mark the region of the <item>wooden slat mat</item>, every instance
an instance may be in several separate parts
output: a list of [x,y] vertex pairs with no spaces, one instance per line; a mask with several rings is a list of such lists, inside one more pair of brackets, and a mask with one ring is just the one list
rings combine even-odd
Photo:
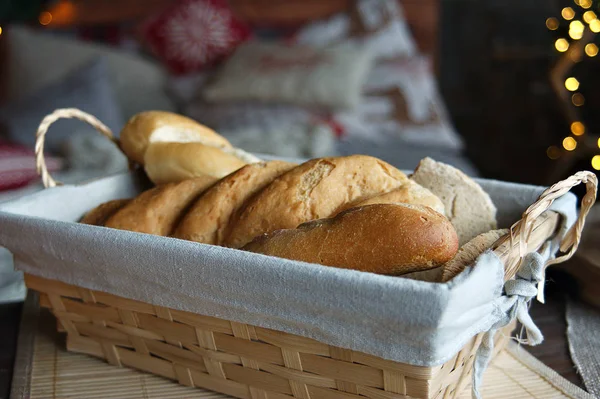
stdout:
[[[54,332],[55,323],[45,314],[41,314],[34,337],[31,356],[32,364],[29,374],[30,385],[26,387],[13,387],[12,398],[17,399],[29,398],[33,399],[102,398],[144,399],[157,398],[187,398],[192,399],[229,398],[229,396],[194,388],[185,387],[164,378],[129,369],[112,366],[101,360],[84,355],[67,352],[64,348],[64,338]],[[591,398],[593,397],[553,372],[522,349],[513,344],[505,351],[498,356],[485,375],[483,393],[484,399],[505,398],[517,399],[534,398]],[[460,395],[460,399],[471,399],[470,388]],[[16,395],[17,390],[23,394]]]

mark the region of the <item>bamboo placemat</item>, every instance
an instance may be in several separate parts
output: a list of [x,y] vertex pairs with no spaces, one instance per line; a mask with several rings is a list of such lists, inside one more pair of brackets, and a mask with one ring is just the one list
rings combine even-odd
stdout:
[[[112,366],[101,360],[79,354],[66,352],[62,337],[55,330],[55,323],[50,314],[43,311],[37,316],[38,323],[33,323],[33,332],[30,336],[31,350],[26,350],[27,338],[20,339],[19,356],[21,365],[16,367],[11,399],[30,399],[105,398],[140,399],[165,398],[208,399],[229,398],[229,396],[215,393],[196,388],[185,387],[164,378],[130,369]],[[543,398],[581,398],[588,399],[593,397],[561,377],[556,373],[542,364],[517,345],[513,344],[497,357],[486,373],[484,379],[483,395],[485,399],[506,398],[516,399]],[[27,329],[27,318],[31,327],[31,317],[36,316],[35,312],[29,312],[29,318],[25,314],[22,328]],[[470,389],[466,389],[459,399],[471,399]],[[27,364],[27,358],[31,359],[29,368]],[[27,337],[26,330],[22,336]]]

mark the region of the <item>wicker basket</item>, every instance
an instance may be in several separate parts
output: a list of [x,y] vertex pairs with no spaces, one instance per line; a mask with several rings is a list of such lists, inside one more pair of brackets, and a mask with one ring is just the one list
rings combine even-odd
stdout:
[[[269,398],[369,398],[373,399],[404,398],[454,398],[470,380],[472,364],[483,335],[476,336],[446,364],[433,367],[422,367],[385,360],[363,353],[331,346],[303,337],[236,322],[161,307],[26,274],[25,279],[27,287],[39,292],[41,305],[50,308],[58,320],[59,328],[67,333],[67,346],[69,350],[103,358],[113,365],[132,367],[175,380],[184,385],[205,388],[240,398],[264,399]],[[562,255],[550,263],[558,263],[571,257],[577,248],[586,216],[595,200],[597,179],[591,172],[580,172],[549,188],[524,213],[522,219],[513,225],[509,234],[498,241],[493,248],[505,265],[505,279],[513,278],[524,256],[539,249],[555,233],[559,220],[558,214],[548,210],[553,201],[581,182],[586,183],[587,192],[583,199],[578,219],[561,244]],[[43,158],[44,134],[51,123],[61,117],[78,118],[90,123],[112,139],[110,131],[93,117],[73,109],[58,111],[45,119],[40,127],[36,147],[39,171],[46,188],[56,184],[46,170]],[[497,333],[495,347],[498,352],[507,340],[514,323]]]

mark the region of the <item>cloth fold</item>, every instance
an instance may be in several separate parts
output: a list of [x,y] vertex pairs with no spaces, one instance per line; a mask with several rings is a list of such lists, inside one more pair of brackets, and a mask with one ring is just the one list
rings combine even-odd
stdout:
[[529,302],[536,297],[538,292],[538,285],[542,283],[545,275],[544,270],[546,262],[553,257],[551,242],[547,242],[539,251],[528,254],[523,260],[522,264],[514,279],[506,281],[504,285],[504,292],[506,296],[501,298],[503,303],[494,310],[498,316],[498,320],[484,336],[476,354],[476,359],[474,363],[472,396],[477,399],[482,399],[480,389],[484,372],[488,365],[493,353],[494,341],[494,335],[500,329],[516,319],[522,324],[526,332],[526,339],[518,342],[532,346],[540,344],[543,340],[543,336],[540,330],[536,325],[529,314]]

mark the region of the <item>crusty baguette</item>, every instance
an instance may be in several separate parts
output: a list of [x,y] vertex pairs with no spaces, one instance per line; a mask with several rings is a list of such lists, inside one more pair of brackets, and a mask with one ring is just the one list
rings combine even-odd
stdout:
[[232,154],[227,153],[218,148],[208,146],[198,143],[155,142],[148,145],[144,158],[144,168],[151,181],[157,185],[185,180],[205,175],[217,178],[221,178],[225,176],[247,164],[247,162]]
[[250,197],[261,190],[278,176],[293,168],[295,164],[279,161],[266,162],[247,165],[227,176],[205,192],[193,205],[186,214],[173,234],[174,237],[208,244],[221,245],[226,233],[226,229],[232,216],[245,202]]
[[411,179],[428,189],[441,199],[444,204],[446,216],[450,219],[458,234],[460,246],[464,244],[476,236],[497,228],[496,217],[496,208],[488,194],[473,180],[459,170],[449,165],[435,161],[430,158],[425,158],[420,162]]
[[177,183],[169,183],[146,191],[138,196],[125,206],[119,210],[106,221],[105,226],[112,228],[164,236],[170,234],[188,207],[209,187],[216,182],[217,178],[203,176]]
[[376,195],[372,197],[347,206],[346,209],[353,207],[375,204],[396,203],[405,203],[428,206],[439,213],[445,216],[445,210],[444,205],[440,199],[429,190],[421,186],[417,183],[411,180],[409,180],[400,187],[385,193]]
[[339,214],[335,218],[316,220],[301,225],[296,229],[279,230],[258,237],[241,249],[248,251],[273,256],[319,264],[382,274],[396,275],[423,270],[431,269],[450,260],[457,251],[458,243],[456,232],[448,219],[428,207],[408,204],[376,204],[350,209]]
[[120,133],[120,140],[121,148],[128,158],[139,164],[143,165],[146,149],[150,142],[158,141],[165,142],[199,142],[217,147],[231,147],[231,145],[226,139],[207,127],[202,125],[191,119],[181,115],[169,112],[159,111],[145,111],[137,114],[130,118]]
[[230,221],[231,230],[223,243],[227,247],[240,248],[258,235],[280,229],[295,228],[300,224],[311,220],[329,217],[340,212],[346,204],[371,197],[376,194],[387,192],[402,185],[408,178],[401,172],[392,166],[376,158],[362,155],[314,159],[304,163],[277,178],[263,190],[249,200],[242,210]]
[[480,255],[489,248],[501,237],[508,233],[509,229],[499,229],[480,234],[462,246],[453,258],[445,264],[443,266],[442,281],[445,282],[450,280],[461,272],[467,267],[473,264]]
[[84,224],[87,224],[99,226],[103,226],[108,219],[120,209],[122,208],[132,200],[130,199],[117,199],[101,204],[84,215],[80,222]]

